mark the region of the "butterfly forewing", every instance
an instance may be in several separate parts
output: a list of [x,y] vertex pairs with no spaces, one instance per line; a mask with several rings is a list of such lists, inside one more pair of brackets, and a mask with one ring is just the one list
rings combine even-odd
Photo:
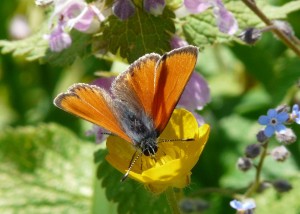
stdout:
[[70,87],[68,91],[57,96],[54,101],[54,104],[61,109],[91,122],[102,127],[111,132],[128,141],[131,139],[125,134],[120,125],[115,115],[111,97],[102,89],[96,86],[85,84],[75,84]]
[[170,118],[173,111],[176,106],[183,91],[194,69],[197,60],[198,48],[191,46],[181,48],[177,49],[166,54],[158,61],[155,73],[154,86],[155,84],[155,94],[153,99],[152,112],[152,116],[154,120],[155,126],[159,133],[161,133],[167,124]]

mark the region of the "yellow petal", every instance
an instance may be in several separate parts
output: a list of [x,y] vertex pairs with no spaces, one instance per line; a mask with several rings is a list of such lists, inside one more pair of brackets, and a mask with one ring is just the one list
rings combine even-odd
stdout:
[[[154,158],[141,155],[136,161],[129,174],[129,177],[143,183],[153,192],[159,193],[166,189],[169,186],[182,188],[189,184],[190,178],[191,170],[196,164],[209,136],[209,125],[206,124],[199,127],[193,114],[183,109],[176,109],[173,113],[168,125],[158,139],[158,145],[159,149]],[[137,155],[142,152],[136,150],[131,143],[127,142],[120,138],[115,136],[110,136],[107,140],[107,146],[109,153],[106,158],[106,159],[110,164],[123,173],[127,171],[131,160],[134,154]],[[178,141],[181,139],[194,139],[190,141]],[[172,142],[163,142],[170,140]]]

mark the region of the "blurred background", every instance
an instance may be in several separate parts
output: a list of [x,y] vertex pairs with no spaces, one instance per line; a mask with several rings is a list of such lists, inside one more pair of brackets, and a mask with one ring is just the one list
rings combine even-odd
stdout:
[[[103,183],[96,178],[97,167],[94,163],[94,153],[105,144],[96,145],[94,137],[85,135],[92,125],[62,111],[53,106],[53,98],[59,93],[66,90],[71,84],[78,82],[89,82],[95,79],[95,71],[110,71],[112,63],[92,56],[76,59],[74,63],[63,67],[37,61],[28,61],[24,58],[6,54],[0,56],[0,213],[121,213],[127,210],[128,197],[133,199],[134,191],[120,191],[140,184],[129,181],[124,185],[118,182],[121,176],[116,170],[104,168],[106,176],[109,172],[116,175],[115,183],[111,184]],[[207,202],[210,207],[203,213],[235,213],[228,203],[232,200],[233,192],[243,193],[254,178],[254,170],[244,173],[236,169],[236,160],[242,156],[247,145],[256,143],[256,133],[262,128],[257,122],[258,116],[266,114],[267,110],[282,104],[292,105],[300,102],[299,84],[300,60],[280,41],[270,33],[266,33],[255,46],[247,46],[233,42],[228,45],[215,45],[208,47],[199,54],[197,69],[208,82],[212,94],[211,102],[200,113],[211,126],[211,135],[206,147],[197,165],[193,170],[191,185],[184,191],[188,197],[198,198]],[[293,186],[293,190],[280,195],[271,188],[254,197],[259,207],[256,213],[300,213],[300,204],[298,203],[300,182],[300,152],[299,141],[287,147],[291,154],[287,161],[279,163],[268,157],[263,170],[263,178],[271,180],[278,178],[288,180]],[[15,40],[25,38],[41,28],[44,19],[44,12],[31,1],[19,0],[1,1],[0,14],[0,40]],[[293,27],[296,35],[300,35],[300,12],[288,15],[288,20]],[[156,204],[149,202],[143,213],[157,213],[150,208]],[[292,127],[297,136],[300,132],[300,126],[294,125]],[[161,200],[165,203],[164,196],[155,196],[155,201]],[[140,213],[133,203],[131,213]],[[277,6],[289,1],[272,1]],[[271,147],[278,146],[278,142],[273,141]],[[136,191],[145,191],[141,185]],[[115,66],[115,70],[122,69]]]

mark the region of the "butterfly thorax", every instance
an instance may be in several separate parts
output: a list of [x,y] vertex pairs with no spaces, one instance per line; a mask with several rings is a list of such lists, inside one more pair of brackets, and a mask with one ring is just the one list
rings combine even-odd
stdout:
[[155,129],[153,120],[141,109],[137,109],[132,107],[128,109],[128,105],[121,101],[116,101],[115,109],[117,107],[117,113],[120,120],[121,125],[125,133],[129,136],[133,143],[135,147],[136,147],[142,151],[144,155],[148,156],[156,154],[158,148],[157,145],[157,136],[158,134]]

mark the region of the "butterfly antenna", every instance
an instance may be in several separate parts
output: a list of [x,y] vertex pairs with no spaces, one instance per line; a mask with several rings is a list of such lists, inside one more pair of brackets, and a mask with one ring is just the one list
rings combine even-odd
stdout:
[[101,134],[105,135],[116,136],[115,134],[108,132],[101,132]]
[[137,150],[133,155],[129,165],[129,167],[127,171],[123,177],[122,176],[121,182],[124,182],[128,176],[132,168],[140,156],[141,156],[142,152],[138,154],[136,158],[134,158],[136,154]]
[[194,138],[188,138],[184,139],[161,139],[159,142],[159,143],[168,142],[185,141],[194,141]]

